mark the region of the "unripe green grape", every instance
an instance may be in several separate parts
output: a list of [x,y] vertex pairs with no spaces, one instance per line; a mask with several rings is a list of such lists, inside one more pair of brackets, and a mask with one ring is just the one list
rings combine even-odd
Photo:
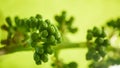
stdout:
[[57,14],[55,17],[55,19],[60,25],[60,18]]
[[114,20],[110,20],[112,21],[107,22],[107,25],[114,28],[116,27],[115,21]]
[[34,41],[39,41],[39,34],[35,32],[31,34],[31,39]]
[[48,24],[45,22],[41,22],[41,27],[44,29],[48,28]]
[[43,47],[37,46],[35,48],[36,53],[41,54],[45,53],[44,52],[44,51]]
[[47,45],[48,46],[44,46],[45,52],[49,54],[52,54],[53,52],[53,48],[52,50],[51,46]]
[[95,37],[100,36],[100,30],[96,27],[94,27],[92,33],[93,31],[93,36]]
[[100,48],[98,51],[101,56],[103,57],[107,54],[106,53],[103,49],[104,48]]
[[53,26],[55,25],[50,25],[48,28],[48,30],[50,34],[54,34],[56,31],[55,27]]
[[60,39],[61,37],[61,35],[58,29],[56,29],[58,28],[54,26],[54,27],[56,31],[54,34],[54,35],[56,39]]
[[37,19],[33,17],[30,17],[30,19],[31,23],[30,23],[32,28],[35,28],[37,24]]
[[47,42],[47,39],[44,37],[42,37],[40,38],[42,42]]
[[2,31],[3,30],[8,31],[9,29],[9,27],[4,24],[1,26]]
[[93,36],[94,35],[90,32],[88,32],[87,35],[87,40],[92,40]]
[[105,39],[103,43],[104,47],[105,46],[109,45],[109,40],[107,39]]
[[69,68],[77,68],[78,66],[79,65],[75,62],[70,62],[68,65]]
[[98,53],[94,53],[93,58],[96,62],[97,61],[100,59],[100,55]]
[[89,51],[86,53],[86,60],[91,60],[93,56],[93,52]]
[[39,14],[37,14],[36,17],[38,19],[42,19],[42,16]]
[[48,31],[47,30],[43,30],[41,33],[42,38],[43,37],[47,37],[48,35]]
[[36,41],[32,41],[31,44],[32,47],[36,47],[37,43]]
[[96,38],[95,43],[99,45],[102,45],[104,41],[104,39],[102,38],[98,38],[100,37]]
[[74,20],[74,17],[71,17],[67,22],[66,20],[66,24],[69,26],[71,26]]
[[45,21],[48,25],[52,24],[50,22],[50,20],[46,19]]
[[102,28],[102,32],[100,36],[104,38],[105,36],[106,38],[106,34],[105,33],[104,28]]
[[62,42],[62,38],[58,38],[56,41],[58,42],[56,43],[61,43]]
[[93,57],[94,53],[96,53],[96,51],[94,47],[90,47],[89,46],[88,51],[86,54],[86,60],[91,60]]
[[34,59],[37,65],[41,64],[41,59],[39,55],[39,53],[38,55],[35,51],[33,58],[34,56]]
[[67,12],[63,11],[62,10],[61,21],[64,21],[66,17],[66,13]]
[[36,61],[37,66],[38,65],[42,64],[42,63],[41,59],[40,61]]
[[6,21],[9,26],[12,26],[12,22],[10,17],[6,17]]
[[47,62],[48,61],[48,57],[47,54],[41,54],[40,57],[43,62]]
[[69,30],[72,34],[73,33],[77,32],[77,28],[69,28]]
[[44,21],[42,19],[38,19],[37,22],[36,28],[40,30],[41,32],[42,26],[41,28],[42,24],[40,24]]
[[17,15],[14,19],[16,26],[20,26],[20,20],[18,16]]
[[31,23],[30,19],[28,19],[27,18],[26,23],[29,28],[31,28]]
[[49,43],[54,44],[56,39],[55,40],[55,36],[53,35],[51,35],[51,37],[50,35],[48,39]]

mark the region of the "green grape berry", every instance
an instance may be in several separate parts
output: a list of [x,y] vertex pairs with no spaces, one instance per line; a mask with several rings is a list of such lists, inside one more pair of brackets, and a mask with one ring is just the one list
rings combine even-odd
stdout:
[[47,47],[45,44],[44,48],[46,53],[51,54],[53,53],[53,48],[52,50],[51,46],[47,45]]
[[48,60],[48,58],[47,54],[41,54],[40,56],[42,61],[45,62],[49,61]]
[[36,17],[38,19],[42,19],[42,16],[39,14],[37,14]]
[[31,39],[34,41],[39,41],[39,34],[35,32],[31,34]]
[[44,29],[47,29],[48,28],[48,24],[46,22],[42,21],[41,23],[41,27]]
[[54,34],[56,31],[55,27],[53,26],[55,25],[50,25],[48,28],[48,30],[50,34]]
[[17,15],[14,19],[16,26],[20,26],[21,22],[20,24],[20,20],[18,16]]
[[100,37],[104,37],[102,38],[106,37],[106,32],[105,34],[104,28],[102,28],[102,32],[100,36]]
[[86,60],[91,60],[93,56],[93,52],[89,51],[86,53]]
[[56,31],[54,35],[56,39],[62,40],[61,39],[61,35],[56,26],[55,29]]
[[96,62],[97,61],[101,58],[100,57],[99,53],[94,53],[93,58]]
[[60,23],[61,21],[59,16],[57,15],[56,14],[55,19],[60,25]]
[[77,68],[78,66],[79,65],[75,62],[70,62],[68,65],[69,68]]
[[34,59],[37,65],[41,64],[41,60],[40,55],[35,52],[34,55]]
[[6,21],[9,26],[12,26],[12,22],[10,17],[8,17],[7,16]]
[[48,25],[49,27],[51,25],[50,20],[46,19],[45,21]]
[[103,46],[108,46],[110,44],[108,39],[105,39],[103,43]]
[[101,56],[103,57],[107,54],[106,53],[103,49],[104,48],[100,48],[98,51]]
[[36,47],[35,48],[36,53],[41,54],[45,53],[44,52],[44,51],[43,47],[38,46]]
[[69,30],[72,34],[73,33],[77,32],[77,28],[69,28]]
[[94,27],[93,30],[93,36],[95,37],[100,36],[100,30],[96,27]]
[[41,36],[46,38],[48,35],[48,31],[47,30],[43,30],[41,33]]
[[48,38],[50,44],[54,44],[56,39],[55,40],[55,36],[53,35],[49,36],[49,40]]
[[37,24],[37,19],[33,17],[30,17],[31,24],[30,22],[31,28],[35,28]]
[[92,40],[93,36],[92,32],[88,32],[87,35],[87,40]]
[[102,38],[96,38],[95,43],[99,45],[102,45],[104,43],[104,39]]
[[9,29],[9,27],[4,24],[1,26],[1,30],[2,29],[6,31],[10,30]]

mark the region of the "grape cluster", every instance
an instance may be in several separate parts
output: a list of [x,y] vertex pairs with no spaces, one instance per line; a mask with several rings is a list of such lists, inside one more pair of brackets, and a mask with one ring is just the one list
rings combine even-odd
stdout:
[[[9,16],[8,18],[7,16],[6,21],[9,26],[9,27],[5,25],[4,24],[1,28],[5,30],[9,30],[8,31],[9,38],[7,39],[13,40],[13,36],[19,37],[19,33],[20,34],[22,35],[23,39],[20,41],[18,42],[20,43],[27,42],[26,45],[30,45],[35,49],[34,58],[35,61],[38,65],[42,63],[40,62],[47,62],[48,60],[48,54],[52,54],[53,52],[53,50],[51,46],[54,45],[55,45],[61,42],[62,38],[61,40],[61,35],[58,29],[53,24],[52,25],[50,21],[46,19],[47,20],[43,20],[41,15],[37,14],[34,18],[33,16],[29,18],[20,19],[17,15],[14,19],[14,21],[15,25],[12,25],[12,22]],[[19,40],[20,38],[17,38],[15,41]],[[15,35],[16,32],[18,35]],[[11,28],[12,30],[12,31],[10,30]],[[17,42],[16,45],[18,44]]]
[[115,20],[111,20],[107,22],[107,25],[110,27],[116,28],[120,30],[120,18],[119,18]]
[[58,25],[58,29],[62,31],[63,32],[64,32],[66,28],[69,32],[73,33],[77,32],[77,28],[73,28],[72,26],[74,19],[74,17],[70,17],[68,21],[66,18],[66,12],[64,11],[63,10],[61,15],[56,15],[55,18],[56,22],[57,20]]
[[107,26],[110,27],[111,27],[115,30],[114,31],[118,30],[119,32],[119,37],[120,35],[120,18],[115,19],[117,20],[111,20],[107,22]]
[[87,37],[86,38],[88,42],[87,44],[88,48],[88,51],[86,55],[86,59],[89,60],[93,59],[93,60],[97,61],[101,58],[103,58],[106,54],[106,50],[105,49],[109,44],[109,42],[107,38],[106,37],[105,30],[104,32],[104,28],[103,26],[101,30],[100,30],[96,27],[95,27],[91,30],[90,28],[87,32]]

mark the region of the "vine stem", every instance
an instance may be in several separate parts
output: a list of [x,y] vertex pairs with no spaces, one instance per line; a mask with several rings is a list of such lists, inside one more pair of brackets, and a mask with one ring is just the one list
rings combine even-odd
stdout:
[[[86,46],[86,42],[82,42],[80,43],[64,43],[57,45],[55,46],[57,47],[53,47],[56,49],[56,53],[58,53],[60,50],[64,49],[75,48],[80,48],[78,47],[85,48]],[[0,56],[3,55],[12,53],[20,51],[28,51],[33,50],[32,47],[26,47],[22,46],[24,47],[19,46],[18,47],[12,48],[8,50],[8,49],[9,48],[5,47],[0,48]],[[65,45],[64,46],[64,44],[65,44]],[[56,54],[56,56],[57,56],[57,55]],[[57,52],[57,51],[58,51],[58,52]]]

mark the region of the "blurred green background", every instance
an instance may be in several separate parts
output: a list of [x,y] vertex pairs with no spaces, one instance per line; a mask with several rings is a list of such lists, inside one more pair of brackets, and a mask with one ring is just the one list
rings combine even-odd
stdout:
[[[72,26],[75,26],[79,28],[79,30],[73,37],[73,34],[68,34],[68,36],[71,42],[79,42],[86,41],[85,38],[87,29],[91,28],[94,26],[101,26],[105,24],[108,20],[119,17],[120,15],[120,0],[0,0],[0,25],[6,22],[4,20],[6,16],[11,16],[12,18],[17,15],[23,18],[23,17],[27,17],[35,15],[38,13],[42,15],[43,17],[51,20],[51,22],[55,23],[54,16],[56,14],[61,14],[59,13],[63,10],[67,11],[68,16],[74,16],[75,18],[74,25]],[[0,68],[41,68],[50,68],[50,64],[51,62],[49,59],[49,62],[42,65],[37,66],[34,62],[33,57],[33,51],[28,51],[30,52],[19,52],[2,56],[0,56]],[[79,64],[79,68],[87,68],[87,66],[89,62],[85,60],[85,54],[87,50],[80,48],[82,49],[76,48],[78,49],[69,49],[63,50],[61,51],[59,56],[63,61],[67,63],[71,61],[75,61]],[[5,33],[4,32],[0,30],[0,39],[2,39],[6,36],[2,35]],[[73,54],[75,55],[72,55]]]

